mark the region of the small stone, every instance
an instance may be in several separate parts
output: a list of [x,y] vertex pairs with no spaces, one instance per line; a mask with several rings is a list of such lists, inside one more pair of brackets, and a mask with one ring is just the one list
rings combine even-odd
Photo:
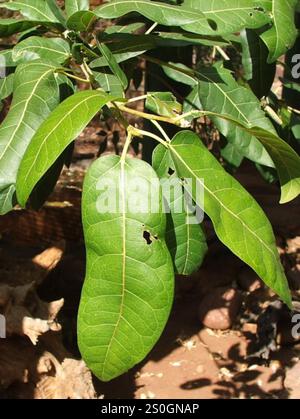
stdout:
[[258,276],[256,275],[254,271],[253,271],[247,267],[243,267],[239,272],[237,281],[240,288],[245,291],[249,292],[253,292],[262,287],[262,283]]
[[289,393],[289,399],[299,399],[300,397],[300,364],[296,362],[296,364],[289,369],[288,369],[286,373],[286,377],[284,383],[284,385],[286,389]]
[[230,329],[240,310],[242,303],[242,295],[237,289],[223,287],[222,288],[218,288],[212,291],[203,298],[200,304],[199,311],[199,318],[205,327],[217,330],[225,330]]
[[250,333],[254,335],[256,335],[257,331],[257,324],[251,323],[244,323],[241,328],[242,332],[246,333]]

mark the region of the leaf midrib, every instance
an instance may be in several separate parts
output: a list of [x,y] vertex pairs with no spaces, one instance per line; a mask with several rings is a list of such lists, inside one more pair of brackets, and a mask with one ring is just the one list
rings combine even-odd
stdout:
[[120,323],[122,319],[124,319],[123,315],[125,298],[126,282],[126,192],[125,171],[125,167],[127,164],[125,160],[121,159],[112,169],[118,167],[120,164],[120,189],[122,196],[122,250],[122,289],[120,307],[118,318],[116,323],[114,326],[114,330],[106,350],[104,360],[102,366],[102,376],[104,376],[107,362],[107,358],[109,353],[117,331]]

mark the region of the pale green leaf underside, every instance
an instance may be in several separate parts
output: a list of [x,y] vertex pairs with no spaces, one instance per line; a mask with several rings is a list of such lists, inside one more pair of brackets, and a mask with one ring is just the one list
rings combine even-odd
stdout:
[[68,17],[72,16],[75,13],[79,11],[87,11],[89,8],[89,0],[65,0],[65,9],[67,16]]
[[16,11],[20,11],[22,15],[29,19],[34,21],[45,22],[52,22],[59,23],[59,21],[52,11],[51,9],[45,0],[13,0],[15,1],[1,3],[1,7],[7,8],[7,9]]
[[26,149],[37,129],[50,113],[59,104],[59,90],[54,75],[55,68],[48,63],[34,62],[18,66],[14,78],[14,91],[13,100],[8,114],[0,127],[0,213],[4,213],[12,209],[13,205],[13,201],[12,197],[15,190],[15,184],[19,165]]
[[43,38],[36,36],[31,37],[27,38],[16,45],[13,49],[12,57],[14,61],[19,62],[17,63],[31,61],[35,59],[44,59],[55,64],[63,64],[70,56],[70,48],[68,42],[60,38]]
[[6,98],[12,94],[13,90],[13,88],[14,74],[11,74],[6,77],[2,79],[0,79],[0,100],[2,100]]
[[74,13],[74,14],[70,16],[66,23],[68,28],[75,31],[87,31],[96,19],[96,15],[91,11],[87,11],[81,10],[83,11],[78,11]]
[[[173,298],[174,277],[172,261],[164,240],[166,224],[165,213],[136,213],[132,210],[124,210],[131,201],[128,195],[130,181],[135,181],[137,177],[143,179],[149,187],[151,181],[159,182],[151,166],[142,161],[128,158],[123,165],[119,156],[105,156],[94,163],[86,176],[83,192],[83,220],[87,257],[86,276],[82,293],[78,317],[78,343],[83,358],[96,376],[104,381],[108,381],[124,373],[143,359],[156,343],[164,328],[171,309]],[[100,186],[108,180],[114,181],[117,186],[116,198],[120,205],[115,213],[102,213],[97,210],[97,203],[101,196]],[[145,190],[141,189],[139,199],[143,200],[149,198],[149,188]],[[144,238],[144,230],[153,236],[151,245]]]
[[[254,199],[233,177],[228,174],[200,141],[197,135],[191,132],[186,131],[178,134],[171,143],[170,150],[178,175],[185,178],[192,178],[202,183],[204,190],[204,209],[212,221],[216,232],[220,240],[235,254],[252,268],[270,288],[274,290],[287,304],[291,306],[291,298],[287,282],[279,257],[272,228],[266,216]],[[196,200],[197,196],[192,197]]]
[[57,107],[40,127],[35,134],[26,152],[19,169],[17,181],[17,195],[18,201],[21,206],[25,205],[34,187],[40,179],[43,176],[69,144],[77,137],[96,114],[106,103],[115,98],[99,91],[88,90],[76,93],[72,96],[68,98]]
[[[252,124],[274,132],[274,129],[270,121],[266,118],[265,113],[261,110],[259,101],[253,93],[248,89],[239,85],[235,80],[229,70],[218,65],[206,69],[204,68],[199,69],[199,87],[198,91],[200,101],[204,109],[221,114],[225,113],[233,117],[246,125]],[[256,138],[244,132],[236,125],[219,118],[212,118],[219,131],[227,138],[242,155],[257,163],[270,167],[274,167],[274,163],[265,149]]]

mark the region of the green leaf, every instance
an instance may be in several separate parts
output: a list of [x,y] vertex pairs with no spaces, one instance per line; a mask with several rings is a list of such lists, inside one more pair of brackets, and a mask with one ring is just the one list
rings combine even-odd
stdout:
[[59,102],[59,90],[54,75],[55,67],[45,62],[41,62],[33,61],[32,63],[28,63],[18,66],[14,78],[14,91],[12,104],[8,114],[0,127],[0,214],[5,213],[12,209],[14,202],[15,183],[20,162],[30,141],[37,129]]
[[96,81],[99,85],[105,92],[109,93],[114,96],[123,97],[124,93],[123,88],[119,80],[115,75],[106,73],[94,72],[93,73],[94,77]]
[[179,115],[182,111],[182,105],[178,102],[173,94],[169,92],[148,92],[147,99],[145,103],[146,108],[155,114],[168,117],[173,118]]
[[2,100],[6,98],[12,94],[13,90],[13,88],[14,74],[11,74],[9,75],[3,79],[0,79],[0,100]]
[[78,11],[69,17],[66,24],[68,29],[80,32],[88,31],[92,26],[93,24],[97,19],[97,18],[93,12],[89,11]]
[[280,203],[282,204],[290,202],[300,194],[300,159],[298,154],[284,141],[276,135],[259,127],[252,127],[250,131],[258,138],[270,155],[275,164],[276,170],[277,170],[281,185],[281,196]]
[[[106,156],[97,160],[91,167],[85,179],[83,191],[83,220],[87,258],[86,276],[81,297],[78,319],[78,344],[84,360],[96,376],[103,381],[108,381],[127,371],[143,359],[155,345],[165,326],[172,306],[174,282],[173,264],[165,242],[166,222],[162,207],[160,186],[156,175],[151,166],[141,160],[128,158],[123,163],[119,156]],[[147,205],[143,214],[138,210],[132,202],[149,202],[150,189],[154,186],[159,200],[159,211],[153,214]],[[114,213],[99,211],[99,205],[106,195],[105,190],[113,182],[114,192],[108,191],[109,197],[113,193],[118,204]],[[143,181],[141,187],[131,195],[131,185],[137,178]]]
[[216,117],[233,124],[237,127],[241,129],[241,131],[257,138],[262,143],[274,162],[279,178],[281,185],[281,197],[280,202],[281,204],[289,202],[295,198],[300,194],[300,158],[299,156],[292,147],[274,133],[260,127],[250,125],[235,118],[230,115],[206,111],[199,111],[198,116],[202,115],[202,116],[206,115],[212,118]]
[[104,33],[107,34],[124,33],[131,34],[145,27],[145,23],[141,22],[135,22],[137,23],[133,23],[125,25],[113,25],[109,26],[105,29]]
[[[272,228],[266,216],[263,211],[254,199],[233,177],[228,174],[200,141],[197,135],[189,131],[183,131],[176,135],[169,147],[178,175],[183,178],[193,180],[204,188],[204,210],[211,219],[219,239],[235,254],[246,263],[261,277],[263,281],[281,297],[284,302],[291,306],[291,297],[285,275],[279,257]],[[191,192],[193,198],[197,203],[196,187]]]
[[[181,70],[186,70],[190,71],[190,69],[186,66],[185,65],[180,63],[176,63],[176,68],[177,66],[178,70],[164,66],[162,67],[166,75],[173,80],[177,82],[185,84],[189,86],[193,87],[197,86],[198,83],[195,77],[191,76],[180,71]],[[197,92],[197,97],[198,95],[198,90]],[[172,64],[173,66],[173,63],[169,63]]]
[[271,12],[273,21],[273,26],[261,35],[261,37],[269,50],[268,62],[271,63],[276,61],[280,56],[285,54],[293,45],[298,34],[294,21],[295,19],[295,9],[297,4],[297,0],[264,0],[258,2],[259,5],[263,5]]
[[[205,235],[201,227],[200,222],[191,210],[186,194],[184,194],[182,183],[175,172],[170,175],[168,170],[175,169],[169,150],[160,144],[155,149],[153,153],[153,167],[161,180],[166,182],[162,186],[165,206],[168,210],[167,215],[167,220],[166,243],[171,254],[175,269],[175,273],[183,275],[189,275],[198,270],[202,263],[207,251],[207,247]],[[171,184],[171,190],[169,189]]]
[[300,193],[300,158],[299,156],[292,147],[274,133],[257,126],[245,125],[238,120],[234,119],[232,116],[224,114],[216,114],[204,111],[202,111],[202,115],[214,116],[234,124],[243,131],[257,138],[264,146],[274,162],[279,178],[281,185],[281,196],[280,203],[283,204],[291,201],[297,197]]
[[111,19],[120,17],[132,12],[136,12],[149,19],[162,25],[171,26],[183,26],[181,25],[192,23],[204,18],[204,16],[201,12],[185,7],[177,6],[149,0],[114,0],[96,8],[94,12],[99,18]]
[[[253,93],[248,89],[238,84],[233,77],[230,71],[224,68],[219,63],[209,68],[199,68],[197,74],[199,81],[199,98],[204,109],[215,113],[231,115],[235,119],[246,125],[250,125],[259,126],[274,133],[274,128],[261,109],[260,103]],[[228,141],[234,145],[240,154],[257,163],[263,164],[268,167],[274,167],[274,163],[265,149],[256,138],[244,132],[237,126],[228,121],[218,118],[212,117],[213,121],[220,132],[226,137]]]
[[[236,31],[245,27],[260,27],[271,20],[269,16],[264,12],[253,6],[253,1],[245,0],[247,7],[251,2],[251,7],[248,7],[243,15],[243,7],[239,4],[241,13],[243,18],[234,13],[230,13],[231,6],[231,2],[219,1],[221,8],[212,11],[208,5],[209,11],[205,10],[209,3],[205,1],[202,5],[204,12],[198,7],[198,0],[194,5],[195,8],[189,7],[184,4],[178,5],[168,4],[146,0],[114,0],[95,9],[94,12],[98,17],[109,19],[121,17],[130,12],[136,12],[149,19],[162,25],[171,26],[178,26],[190,32],[197,33],[203,35],[220,35],[230,33],[232,28]],[[222,18],[222,14],[227,16],[226,23]],[[230,24],[230,20],[234,19],[235,24]],[[239,25],[236,24],[237,18]]]
[[29,29],[38,25],[39,23],[34,21],[18,20],[14,19],[10,18],[12,19],[1,19],[0,22],[0,37],[8,37],[16,33],[25,31]]
[[163,32],[159,31],[157,34],[159,38],[164,39],[171,44],[175,44],[176,41],[180,47],[180,45],[197,45],[214,46],[218,46],[225,47],[230,45],[230,41],[225,38],[218,36],[213,36],[205,35],[207,36],[185,32],[187,33]]
[[245,30],[241,32],[241,40],[243,49],[242,56],[242,60],[245,78],[249,83],[252,90],[259,99],[268,95],[272,86],[275,77],[276,69],[276,63],[267,64],[268,50],[257,33],[252,30]]
[[63,64],[71,56],[70,52],[70,48],[68,42],[60,38],[44,38],[36,36],[31,37],[27,38],[16,45],[13,49],[12,57],[14,61],[20,62],[24,62],[31,61],[35,59],[44,59],[55,64]]
[[99,91],[93,91],[89,90],[76,93],[60,104],[50,115],[39,128],[32,139],[19,168],[16,187],[18,201],[21,206],[25,205],[33,189],[42,176],[46,173],[60,155],[67,147],[82,131],[90,121],[103,106],[114,98]]
[[[226,34],[239,32],[241,29],[248,28],[259,28],[270,22],[270,17],[262,9],[262,7],[257,7],[253,0],[216,0],[212,1],[202,0],[184,0],[183,4],[189,7],[202,12],[211,24],[211,29],[210,34],[216,32],[219,34]],[[186,25],[184,29],[193,32],[195,31],[194,24],[190,25]],[[200,27],[196,32],[200,33]],[[201,32],[204,34],[207,32]]]
[[72,16],[75,13],[79,11],[88,11],[89,9],[89,0],[65,0],[65,10],[68,17]]
[[58,4],[57,4],[56,0],[45,0],[51,11],[56,18],[61,24],[61,25],[65,27],[66,21],[65,16],[62,11]]
[[128,81],[126,76],[125,74],[119,65],[114,56],[110,50],[106,45],[102,43],[97,43],[98,47],[102,54],[105,60],[107,65],[120,82],[124,90],[126,89],[128,85]]
[[53,22],[60,23],[59,21],[45,0],[19,0],[15,1],[16,0],[8,2],[1,3],[1,7],[11,10],[18,11],[25,17],[33,21],[44,22]]

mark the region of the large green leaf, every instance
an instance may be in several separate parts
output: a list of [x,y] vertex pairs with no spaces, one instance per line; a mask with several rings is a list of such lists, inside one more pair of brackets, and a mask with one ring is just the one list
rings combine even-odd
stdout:
[[271,63],[277,60],[280,56],[285,54],[293,45],[296,39],[298,32],[294,23],[295,17],[295,11],[297,3],[297,0],[262,0],[257,3],[266,7],[271,13],[274,25],[260,36],[267,46],[269,50],[268,62]]
[[36,36],[31,37],[27,38],[16,45],[13,49],[12,57],[14,61],[20,62],[24,62],[31,61],[35,59],[45,59],[49,62],[51,62],[54,64],[63,64],[71,56],[70,51],[70,47],[67,41],[63,39],[59,38],[44,38]]
[[44,22],[51,22],[60,23],[59,21],[49,6],[47,1],[43,0],[13,0],[13,1],[1,3],[1,7],[6,8],[10,10],[19,11],[25,17],[33,21]]
[[[201,142],[195,133],[188,131],[184,131],[176,135],[169,147],[178,175],[187,179],[192,178],[196,182],[200,182],[204,190],[204,209],[212,221],[216,232],[220,240],[235,254],[250,266],[270,288],[274,291],[291,307],[291,298],[287,281],[279,257],[272,228],[266,216],[254,199],[233,177],[229,175]],[[193,199],[197,201],[195,194],[196,188],[192,192]]]
[[[155,149],[153,153],[153,167],[157,174],[161,180],[165,207],[167,211],[167,219],[166,242],[172,257],[176,274],[189,275],[196,271],[201,265],[207,251],[207,247],[205,235],[200,224],[202,220],[197,218],[191,208],[188,198],[184,192],[182,182],[177,176],[174,165],[171,158],[170,151],[160,144]],[[170,175],[170,169],[175,172]]]
[[[87,259],[86,275],[80,303],[78,319],[78,340],[80,351],[86,363],[97,377],[104,381],[108,381],[122,374],[138,363],[147,355],[159,338],[165,326],[172,306],[174,282],[173,264],[165,242],[166,219],[161,206],[161,193],[158,179],[151,166],[140,160],[128,158],[123,162],[119,156],[106,156],[97,160],[90,169],[85,179],[83,191],[83,220]],[[135,206],[150,201],[154,196],[159,199],[159,211],[153,213],[148,205],[141,211]],[[101,210],[103,202],[113,196],[116,201],[116,208],[114,212]],[[142,182],[137,190],[133,191],[132,186],[138,178]],[[151,192],[155,187],[155,194],[150,196]]]
[[[146,0],[114,0],[95,9],[94,12],[99,17],[108,19],[120,17],[131,12],[137,12],[151,20],[160,24],[170,26],[179,26],[188,31],[205,35],[219,35],[234,32],[245,27],[260,27],[271,20],[269,16],[257,7],[255,8],[252,1],[245,0],[237,2],[240,10],[240,16],[237,12],[237,6],[230,7],[231,2],[219,0],[219,4],[213,12],[215,2],[211,3],[203,2],[202,6],[204,13],[198,6],[199,1],[193,2],[192,8],[183,4],[179,6]],[[242,3],[246,2],[246,10],[243,11]],[[234,9],[233,10],[230,22],[230,9]],[[222,19],[222,14],[226,16],[226,20]],[[209,6],[210,3],[213,7]]]
[[54,75],[55,67],[49,64],[33,61],[32,63],[28,63],[18,66],[14,78],[14,90],[13,99],[10,110],[0,128],[0,215],[12,209],[14,202],[15,185],[18,167],[28,145],[37,129],[50,113],[59,103],[59,90]]
[[[184,0],[184,5],[197,10],[201,11],[210,22],[212,27],[210,33],[226,34],[238,32],[242,29],[247,28],[259,28],[271,21],[270,18],[261,7],[256,6],[253,0],[216,0],[212,1],[202,0]],[[186,30],[194,31],[194,24],[184,26]]]
[[31,28],[38,25],[39,23],[34,21],[18,20],[10,18],[11,19],[1,19],[0,22],[0,37],[7,37],[19,32],[22,32]]
[[[249,125],[259,126],[274,133],[274,128],[261,109],[260,103],[253,93],[248,89],[238,84],[233,77],[230,71],[218,64],[209,68],[201,68],[198,73],[199,79],[199,95],[200,101],[204,109],[213,112],[230,115],[242,123]],[[264,148],[256,138],[244,132],[237,126],[228,121],[213,117],[212,119],[219,130],[236,149],[242,155],[257,163],[270,167],[274,167],[274,163]]]
[[46,173],[56,160],[67,147],[82,131],[99,110],[108,102],[116,99],[102,92],[89,90],[76,93],[72,96],[68,98],[58,106],[44,122],[36,132],[27,150],[19,168],[16,187],[18,201],[21,206],[25,205],[33,189],[42,176]]
[[68,17],[72,16],[75,13],[79,11],[85,11],[89,10],[89,0],[65,0],[65,10]]
[[193,23],[196,23],[210,31],[210,26],[203,14],[199,11],[188,7],[180,6],[147,0],[114,0],[100,6],[93,11],[99,18],[111,19],[120,17],[131,12],[136,12],[149,19],[160,24],[168,26],[182,26]]

